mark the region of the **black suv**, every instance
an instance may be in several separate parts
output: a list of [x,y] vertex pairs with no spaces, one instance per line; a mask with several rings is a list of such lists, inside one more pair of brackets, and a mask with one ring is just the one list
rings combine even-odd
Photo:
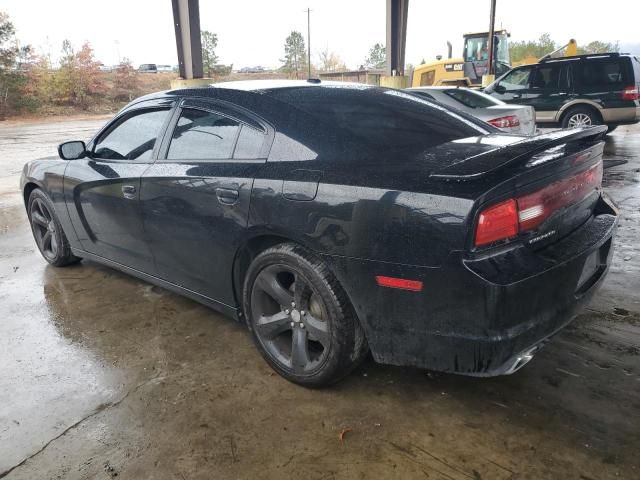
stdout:
[[546,59],[537,64],[520,66],[509,71],[486,88],[485,92],[505,102],[534,106],[536,113],[537,124],[560,125],[564,128],[600,124],[607,124],[611,132],[617,125],[636,123],[640,121],[640,61],[637,57],[626,54],[608,53],[607,54],[587,55]]

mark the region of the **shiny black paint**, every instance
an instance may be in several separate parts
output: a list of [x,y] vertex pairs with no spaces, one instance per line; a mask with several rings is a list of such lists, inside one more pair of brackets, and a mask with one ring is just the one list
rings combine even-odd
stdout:
[[[567,231],[534,248],[526,245],[526,238],[476,251],[471,243],[477,214],[483,206],[529,190],[575,170],[575,152],[592,151],[591,163],[601,160],[603,127],[543,135],[527,139],[494,132],[437,145],[424,151],[387,151],[363,144],[270,97],[266,91],[208,88],[163,93],[140,99],[124,109],[119,115],[150,105],[163,105],[172,109],[164,134],[156,141],[153,158],[145,163],[83,159],[71,161],[41,160],[26,164],[22,182],[25,191],[37,185],[50,195],[74,252],[182,293],[238,318],[239,291],[253,244],[292,240],[322,257],[341,282],[365,330],[374,357],[380,362],[418,366],[470,374],[500,373],[504,363],[521,350],[543,340],[565,324],[594,289],[579,293],[576,284],[588,256],[598,250],[601,267],[589,288],[598,284],[606,273],[616,221],[615,211],[598,194],[567,212],[560,223]],[[170,135],[184,102],[222,113],[265,131],[264,159],[166,160]],[[420,293],[377,287],[375,274],[422,280],[425,287]],[[569,145],[566,158],[530,169],[527,164],[533,155],[558,144]],[[123,185],[135,186],[135,198],[127,198]],[[584,211],[592,219],[584,222]]]

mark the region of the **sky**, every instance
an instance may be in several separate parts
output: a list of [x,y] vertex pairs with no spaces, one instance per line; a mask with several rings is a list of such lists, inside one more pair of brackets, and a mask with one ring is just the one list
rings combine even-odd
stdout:
[[[311,39],[312,61],[317,62],[319,53],[326,49],[337,53],[349,68],[356,68],[363,63],[371,46],[377,42],[385,43],[386,1],[381,0],[200,0],[201,28],[218,34],[218,54],[220,63],[233,64],[235,68],[258,65],[270,68],[278,67],[283,56],[285,38],[294,29],[307,36],[307,8],[311,8]],[[40,53],[49,53],[55,61],[58,56],[62,42],[67,37],[77,48],[87,40],[92,45],[97,59],[106,65],[117,64],[122,57],[129,57],[136,66],[141,63],[177,64],[171,0],[0,0],[0,10],[8,14],[16,27],[18,37],[22,44],[33,44]],[[580,45],[594,40],[619,41],[623,51],[640,54],[640,0],[607,0],[605,9],[599,0],[538,0],[534,2],[519,0],[497,0],[496,27],[506,28],[511,34],[511,41],[535,39],[547,31],[557,43],[566,44],[570,38],[576,38]],[[462,33],[488,30],[490,0],[458,0],[454,1],[410,0],[409,5],[406,63],[419,64],[423,58],[429,61],[439,54],[446,55],[446,40],[452,41],[454,56],[462,55]]]

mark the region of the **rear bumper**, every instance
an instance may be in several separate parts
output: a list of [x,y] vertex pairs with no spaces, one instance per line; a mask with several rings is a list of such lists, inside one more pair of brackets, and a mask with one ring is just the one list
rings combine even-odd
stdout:
[[601,112],[603,118],[603,122],[607,124],[630,124],[640,122],[640,106],[629,106],[631,107],[611,108],[604,108]]
[[[459,253],[452,254],[439,268],[427,268],[333,257],[328,260],[346,289],[363,324],[375,360],[381,363],[419,367],[448,372],[478,376],[491,376],[511,373],[526,363],[545,341],[569,323],[583,305],[587,303],[607,273],[612,254],[612,240],[617,224],[616,210],[601,198],[597,216],[563,239],[536,252],[524,246],[485,259],[470,259]],[[377,274],[423,281],[423,291],[415,292],[378,287],[373,280]]]

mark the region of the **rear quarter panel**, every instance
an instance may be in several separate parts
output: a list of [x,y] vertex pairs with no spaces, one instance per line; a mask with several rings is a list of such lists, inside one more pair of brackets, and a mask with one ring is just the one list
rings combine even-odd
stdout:
[[473,205],[473,201],[425,193],[406,192],[390,189],[326,183],[320,183],[315,199],[311,201],[294,201],[281,196],[283,180],[256,179],[253,189],[249,225],[254,234],[261,232],[282,235],[300,243],[317,253],[326,255],[350,257],[388,262],[428,266],[440,265],[451,250],[463,249],[468,227],[468,215]]

